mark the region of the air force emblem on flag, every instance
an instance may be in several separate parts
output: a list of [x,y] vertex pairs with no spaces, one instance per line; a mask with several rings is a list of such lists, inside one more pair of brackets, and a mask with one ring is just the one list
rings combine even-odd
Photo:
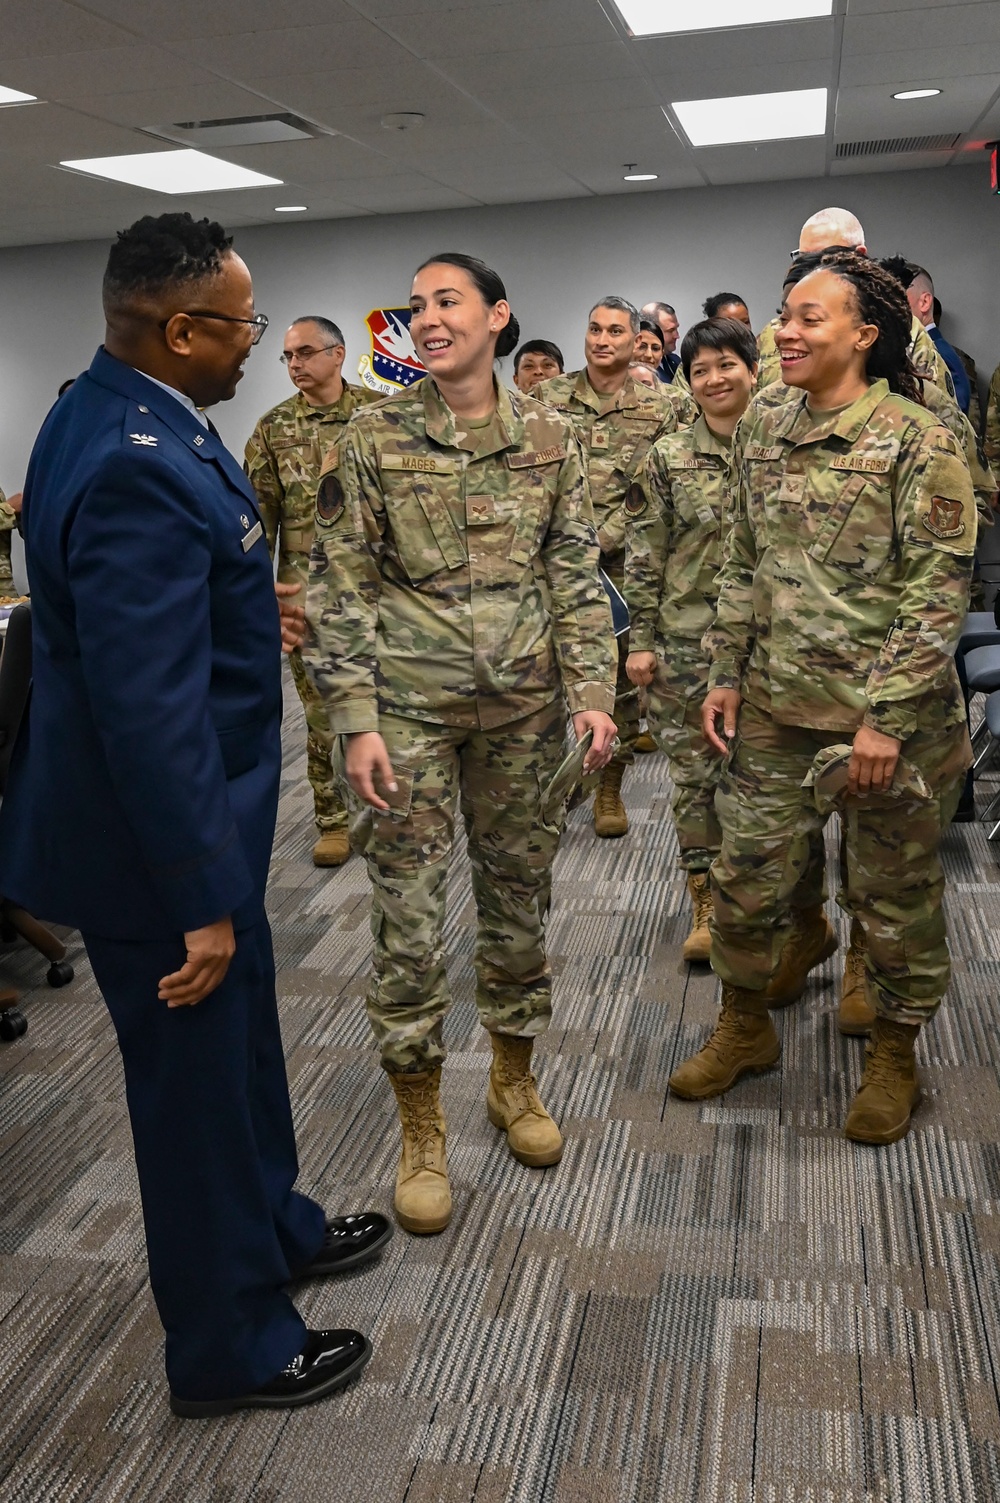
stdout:
[[358,368],[360,379],[365,386],[384,395],[390,395],[419,381],[426,373],[415,351],[409,330],[411,314],[409,308],[373,309],[367,317],[366,322],[371,335],[371,354],[362,356]]

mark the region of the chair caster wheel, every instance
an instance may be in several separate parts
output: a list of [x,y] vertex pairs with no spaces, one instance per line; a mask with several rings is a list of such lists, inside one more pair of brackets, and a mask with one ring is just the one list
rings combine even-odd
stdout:
[[18,1009],[9,1009],[0,1014],[0,1040],[11,1042],[25,1035],[28,1027],[27,1019]]
[[55,989],[66,985],[73,980],[74,974],[73,968],[68,962],[53,962],[49,967],[46,978],[49,985]]

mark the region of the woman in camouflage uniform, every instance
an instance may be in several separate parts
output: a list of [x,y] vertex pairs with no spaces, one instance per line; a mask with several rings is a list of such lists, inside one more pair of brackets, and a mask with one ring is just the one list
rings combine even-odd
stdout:
[[787,294],[777,338],[784,382],[797,389],[783,405],[757,411],[744,439],[739,495],[722,573],[716,623],[705,638],[713,660],[702,722],[709,741],[730,760],[717,798],[724,840],[713,869],[712,965],[723,981],[722,1017],[707,1045],[670,1077],[674,1093],[697,1100],[726,1090],[744,1073],[773,1066],[781,1053],[765,994],[790,932],[790,899],[831,806],[839,806],[846,835],[846,906],[866,931],[866,984],[876,1014],[862,1081],[844,1124],[848,1136],[867,1143],[890,1143],[905,1134],[920,1095],[913,1052],[919,1028],[933,1017],[949,979],[939,844],[954,811],[971,752],[953,654],[967,610],[977,509],[969,470],[956,438],[918,404],[919,388],[907,355],[910,313],[899,284],[866,258],[834,252]]
[[593,733],[583,769],[606,766],[612,752],[616,647],[608,600],[598,580],[598,546],[579,447],[568,419],[494,380],[494,359],[516,348],[517,330],[500,277],[474,258],[447,252],[419,268],[411,290],[411,336],[429,376],[418,384],[354,416],[320,483],[307,609],[310,637],[303,652],[342,743],[346,778],[353,795],[352,840],[365,857],[373,887],[374,963],[367,1010],[399,1105],[403,1142],[394,1206],[401,1224],[413,1232],[440,1232],[452,1214],[439,1088],[448,993],[443,944],[447,867],[459,807],[466,825],[477,913],[476,1002],[494,1052],[486,1108],[521,1163],[554,1164],[563,1153],[560,1131],[539,1100],[531,1070],[532,1040],[549,1025],[551,984],[543,929],[567,789],[552,780],[564,759],[567,708],[579,741]]

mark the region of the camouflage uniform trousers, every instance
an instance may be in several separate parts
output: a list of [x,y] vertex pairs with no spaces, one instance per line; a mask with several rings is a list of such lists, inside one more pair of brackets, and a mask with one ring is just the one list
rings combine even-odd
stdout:
[[723,760],[706,742],[701,725],[701,707],[708,690],[709,662],[699,660],[697,643],[690,654],[677,653],[659,660],[649,691],[649,722],[660,747],[667,754],[674,791],[672,810],[678,840],[680,867],[696,874],[707,871],[720,850],[722,834],[715,806],[716,793],[723,770]]
[[398,810],[380,814],[348,793],[352,845],[366,860],[372,885],[373,971],[365,1002],[385,1068],[394,1074],[435,1068],[446,1057],[441,1028],[450,1003],[443,939],[448,868],[458,807],[465,821],[477,918],[475,951],[476,1001],[481,1023],[491,1032],[532,1037],[547,1029],[551,1014],[551,975],[545,949],[544,924],[550,901],[551,871],[561,832],[563,809],[546,810],[543,797],[566,752],[566,711],[561,698],[532,715],[489,731],[435,725],[384,714],[379,722],[400,790]]
[[288,655],[291,673],[305,713],[307,728],[307,775],[313,794],[316,827],[322,832],[347,829],[347,813],[332,765],[333,737],[328,727],[326,712],[320,696],[306,673],[299,650],[295,649]]
[[[617,727],[619,746],[611,761],[626,766],[632,763],[635,757],[634,747],[640,732],[640,708],[638,688],[629,680],[626,670],[626,663],[629,651],[629,635],[627,631],[617,638],[619,656],[615,692],[615,700],[612,715]],[[624,593],[624,554],[602,555],[601,566],[620,592]]]
[[[879,1015],[918,1025],[932,1018],[947,988],[950,966],[942,904],[944,879],[939,857],[939,844],[956,808],[971,750],[966,727],[960,724],[932,734],[919,732],[904,741],[901,754],[921,773],[933,795],[929,800],[904,795],[850,804],[842,819],[847,865],[837,902],[860,921],[866,936],[866,966],[873,1002]],[[714,903],[711,966],[725,983],[753,990],[762,990],[773,973],[790,932],[790,917],[796,893],[815,862],[816,843],[825,822],[813,803],[812,790],[801,785],[818,750],[853,739],[849,733],[805,730],[776,723],[765,712],[743,703],[735,748],[720,784],[717,805],[723,832],[722,849],[711,870]]]

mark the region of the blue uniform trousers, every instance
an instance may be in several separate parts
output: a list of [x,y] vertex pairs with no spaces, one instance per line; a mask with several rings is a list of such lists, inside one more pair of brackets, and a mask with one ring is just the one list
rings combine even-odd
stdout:
[[246,1392],[273,1378],[305,1345],[305,1325],[282,1285],[319,1251],[326,1224],[321,1206],[293,1190],[298,1166],[276,1003],[274,962],[269,925],[265,919],[236,935],[236,951],[222,985],[197,1005],[171,1009],[156,997],[160,978],[179,969],[184,959],[183,941],[126,942],[84,933],[85,946],[116,1030],[122,1057],[143,1209],[152,1291],[166,1334],[166,1371],[172,1392],[187,1399],[223,1398]]

